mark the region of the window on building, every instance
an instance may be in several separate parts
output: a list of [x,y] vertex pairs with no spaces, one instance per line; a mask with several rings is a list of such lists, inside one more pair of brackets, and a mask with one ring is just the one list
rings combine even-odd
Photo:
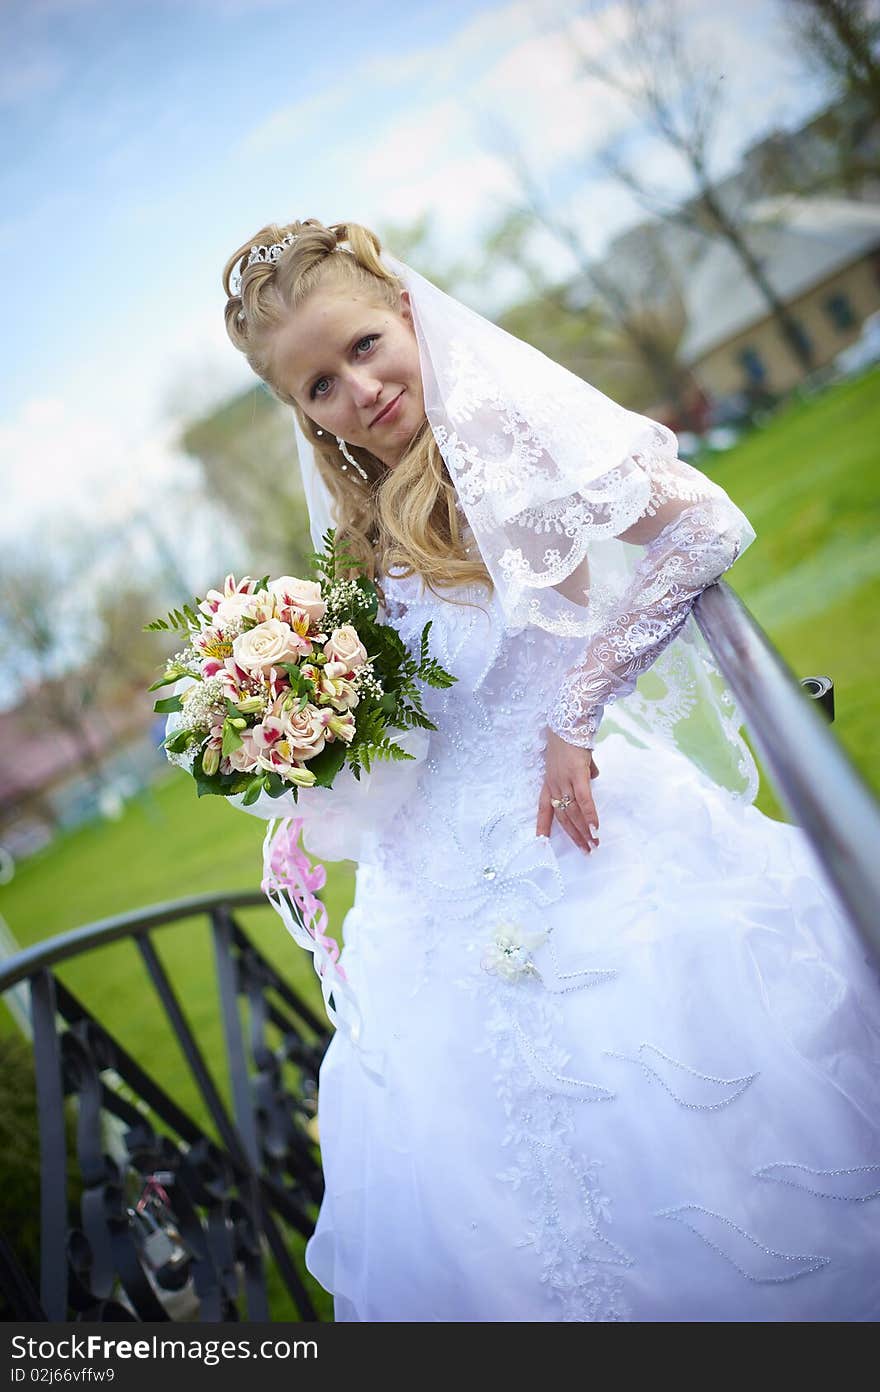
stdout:
[[823,307],[835,328],[840,332],[844,332],[856,325],[856,316],[848,296],[844,291],[837,291],[828,297],[824,302]]
[[754,346],[746,346],[737,355],[739,363],[745,372],[749,385],[762,385],[766,378],[766,368],[760,353]]
[[803,325],[798,319],[792,321],[795,340],[805,354],[811,354],[813,350],[811,341],[809,336]]

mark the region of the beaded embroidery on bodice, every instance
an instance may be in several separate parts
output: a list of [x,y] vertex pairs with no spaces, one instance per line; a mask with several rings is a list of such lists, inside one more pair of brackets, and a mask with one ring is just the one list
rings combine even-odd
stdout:
[[[409,648],[416,650],[424,624],[432,622],[429,639],[432,654],[458,680],[447,689],[424,688],[424,708],[436,726],[416,795],[403,807],[375,847],[377,859],[398,875],[405,859],[407,875],[419,874],[419,865],[429,857],[435,873],[429,877],[433,892],[442,890],[443,851],[456,859],[462,854],[461,839],[487,847],[501,840],[493,819],[536,807],[542,779],[547,697],[564,669],[567,651],[557,637],[533,628],[508,628],[496,599],[488,598],[482,586],[467,586],[455,591],[455,603],[423,590],[419,577],[382,579],[388,616]],[[459,901],[462,891],[460,868],[449,887]],[[381,852],[390,843],[393,849],[390,859]]]

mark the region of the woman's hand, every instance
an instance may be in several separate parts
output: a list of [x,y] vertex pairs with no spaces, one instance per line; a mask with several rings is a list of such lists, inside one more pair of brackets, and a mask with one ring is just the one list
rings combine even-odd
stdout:
[[[545,762],[545,778],[539,801],[536,835],[549,835],[554,815],[574,842],[588,854],[599,843],[597,834],[599,822],[591,789],[591,779],[599,775],[591,750],[569,744],[548,728]],[[551,800],[567,797],[571,799],[567,809],[553,807]]]

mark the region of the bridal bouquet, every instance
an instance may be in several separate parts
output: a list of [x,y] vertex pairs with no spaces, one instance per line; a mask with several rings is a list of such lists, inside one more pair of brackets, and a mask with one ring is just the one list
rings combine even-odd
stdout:
[[337,579],[339,568],[361,569],[360,562],[337,546],[333,527],[323,535],[324,550],[310,555],[313,578],[241,579],[227,576],[223,587],[146,626],[151,631],[179,631],[187,641],[149,690],[176,684],[176,693],[157,700],[154,709],[171,717],[163,746],[169,759],[190,769],[199,793],[235,797],[247,808],[265,796],[277,800],[290,793],[296,803],[300,789],[331,788],[343,767],[357,782],[374,760],[410,761],[416,757],[392,736],[417,728],[437,729],[424,710],[417,682],[446,688],[456,680],[428,655],[429,620],[422,630],[418,656],[414,658],[393,626],[378,621],[379,592],[369,578]]

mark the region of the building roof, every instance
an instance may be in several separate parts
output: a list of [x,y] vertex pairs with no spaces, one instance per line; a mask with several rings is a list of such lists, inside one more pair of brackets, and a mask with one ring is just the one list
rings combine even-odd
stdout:
[[[782,302],[790,303],[839,270],[880,246],[880,205],[835,198],[799,198],[784,196],[760,201],[749,208],[745,219],[749,244],[761,262],[770,283]],[[683,285],[688,327],[679,349],[683,361],[690,365],[718,346],[767,318],[770,311],[763,296],[728,243],[715,240]]]

